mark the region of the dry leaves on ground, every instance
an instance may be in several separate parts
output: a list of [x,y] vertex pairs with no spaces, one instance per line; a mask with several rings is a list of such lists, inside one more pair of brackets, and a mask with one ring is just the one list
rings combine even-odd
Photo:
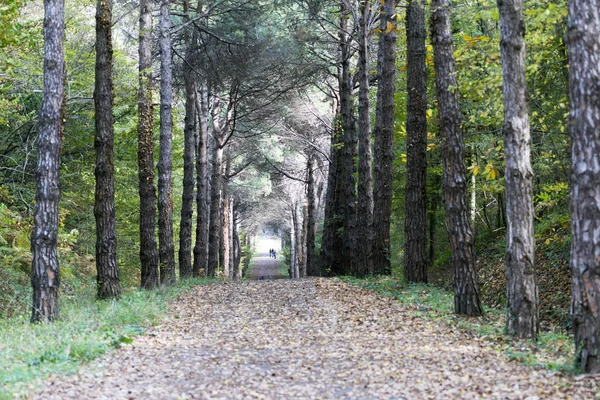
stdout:
[[528,368],[509,361],[488,342],[407,312],[409,308],[389,298],[333,280],[308,279],[304,280],[247,281],[198,287],[174,304],[167,322],[129,345],[86,367],[76,376],[49,380],[34,398],[177,399],[317,399],[321,398],[372,399],[446,399],[450,398],[543,399],[553,398],[592,399],[597,396],[600,377],[569,377],[553,372]]

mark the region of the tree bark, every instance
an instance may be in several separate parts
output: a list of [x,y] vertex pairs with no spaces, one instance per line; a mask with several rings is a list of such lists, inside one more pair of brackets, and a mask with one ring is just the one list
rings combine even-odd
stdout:
[[572,275],[572,300],[571,309],[576,350],[576,360],[582,371],[588,373],[600,373],[600,219],[600,164],[598,159],[600,152],[600,64],[597,59],[600,49],[600,2],[596,0],[568,0],[569,13],[567,41],[570,68],[569,83],[570,104],[569,130],[572,140],[572,165],[570,194],[571,200],[572,234],[571,258],[570,263]]
[[229,278],[233,280],[234,279],[234,262],[235,258],[234,251],[235,253],[234,232],[234,199],[231,195],[229,198],[229,234],[228,238],[229,244]]
[[359,135],[359,155],[357,217],[357,224],[361,227],[357,231],[357,251],[355,263],[355,275],[362,277],[372,274],[373,270],[372,250],[373,246],[373,192],[372,169],[371,131],[370,99],[369,66],[369,43],[370,35],[368,25],[372,6],[370,1],[363,1],[360,6],[361,10],[358,36],[359,44],[358,78],[359,82],[359,103],[358,107],[359,117],[358,121]]
[[31,322],[51,322],[59,317],[58,292],[60,284],[60,272],[57,254],[58,226],[58,208],[60,197],[59,179],[60,161],[60,153],[64,127],[64,107],[65,103],[64,84],[65,80],[64,39],[64,0],[44,0],[45,15],[43,31],[44,39],[44,84],[42,104],[39,115],[39,130],[36,181],[36,204],[34,216],[34,226],[31,240],[32,262],[32,273],[31,278],[33,293]]
[[325,203],[324,224],[322,242],[320,256],[319,271],[316,271],[317,276],[330,275],[333,263],[342,257],[338,254],[341,250],[343,245],[341,236],[339,233],[342,228],[342,219],[338,212],[339,206],[338,186],[341,179],[338,174],[342,131],[341,122],[339,112],[334,119],[330,148],[330,162],[328,172],[327,187]]
[[309,155],[307,166],[308,172],[307,195],[307,214],[306,218],[308,227],[306,237],[306,261],[299,272],[299,277],[307,277],[307,271],[313,271],[315,262],[315,227],[316,221],[315,214],[316,216],[315,201],[315,188],[314,190],[315,183],[313,163],[313,156]]
[[538,290],[534,265],[535,249],[533,196],[532,192],[533,174],[530,159],[531,142],[529,124],[528,105],[526,96],[525,51],[525,26],[522,13],[524,0],[498,0],[501,40],[500,44],[502,61],[504,105],[504,124],[503,128],[505,163],[507,234],[506,267],[507,287],[507,312],[506,329],[508,334],[519,338],[536,340],[539,324]]
[[214,277],[216,271],[219,267],[219,255],[221,236],[221,231],[220,227],[221,219],[221,212],[220,208],[221,202],[221,192],[223,149],[215,142],[213,149],[213,172],[211,184],[211,196],[209,234],[209,250],[208,259],[207,276]]
[[295,204],[296,223],[295,227],[296,247],[296,257],[297,259],[295,264],[294,277],[298,278],[300,273],[298,272],[304,268],[305,250],[303,243],[305,235],[304,226],[305,222],[300,199]]
[[189,278],[193,276],[192,255],[192,237],[194,194],[194,184],[195,153],[196,141],[195,137],[196,123],[196,76],[191,67],[194,56],[194,49],[196,42],[195,34],[191,36],[188,34],[188,45],[184,65],[185,101],[184,136],[184,168],[182,202],[180,226],[180,241],[178,257],[179,263],[179,274],[181,279]]
[[290,278],[294,279],[297,278],[295,275],[296,268],[298,264],[297,250],[298,246],[298,240],[296,232],[297,220],[297,216],[295,204],[291,210],[291,234],[290,257]]
[[455,76],[453,46],[450,23],[449,0],[433,0],[431,6],[431,34],[434,52],[434,60],[436,80],[436,90],[439,106],[439,119],[440,129],[443,139],[443,162],[444,166],[443,183],[444,198],[454,274],[454,291],[455,313],[472,316],[478,316],[483,314],[480,298],[478,279],[475,262],[474,239],[469,217],[464,144],[460,126],[462,117],[458,102],[458,84]]
[[233,265],[233,280],[239,280],[240,278],[241,246],[240,241],[238,224],[236,216],[237,212],[236,210],[237,206],[233,206],[233,221],[232,230],[234,250]]
[[227,178],[231,172],[231,151],[227,151],[227,159],[225,163],[225,168],[224,172],[225,180],[222,184],[221,197],[221,225],[220,258],[220,267],[222,268],[225,279],[231,279],[230,270],[230,225],[229,227],[230,217],[229,213],[230,209],[229,200],[228,180]]
[[148,0],[140,0],[140,11],[139,30],[140,34],[139,45],[139,78],[138,101],[138,149],[140,212],[140,250],[141,272],[141,286],[146,289],[153,289],[159,285],[158,261],[155,233],[156,194],[154,184],[153,106],[152,95],[152,62],[151,49],[152,27],[152,2]]
[[410,0],[408,4],[406,22],[407,46],[407,115],[406,128],[407,136],[406,151],[407,159],[406,170],[405,203],[405,232],[404,277],[409,282],[427,282],[427,229],[426,184],[427,156],[427,124],[426,117],[427,103],[426,96],[427,86],[425,42],[426,38],[424,0]]
[[338,253],[341,257],[332,264],[332,273],[337,274],[346,274],[354,272],[354,265],[356,258],[357,238],[356,219],[356,198],[355,160],[358,154],[358,138],[354,113],[353,84],[351,69],[351,36],[347,33],[350,28],[347,24],[349,11],[342,2],[340,6],[341,20],[341,28],[339,33],[341,56],[341,79],[339,83],[340,91],[340,105],[342,125],[342,145],[339,162],[340,168],[338,172],[339,176],[338,195],[340,208],[339,213],[342,217],[343,228],[342,232],[343,244],[342,252]]
[[[394,153],[393,148],[394,122],[394,111],[396,40],[395,2],[394,0],[385,0],[380,19],[380,30],[378,60],[378,73],[379,77],[377,95],[374,153],[374,211],[373,222],[374,242],[373,254],[374,274],[391,274],[390,243],[390,224],[392,200],[393,166]],[[388,31],[388,24],[392,25],[392,29]]]
[[173,209],[172,186],[172,130],[173,126],[172,119],[172,60],[170,31],[171,27],[169,5],[169,0],[162,0],[160,10],[160,42],[161,64],[161,86],[160,90],[161,96],[160,121],[160,147],[158,169],[159,176],[158,181],[159,239],[160,277],[161,284],[171,284],[176,282],[173,234]]
[[113,57],[111,27],[112,21],[112,0],[98,0],[96,11],[96,54],[94,99],[95,109],[95,147],[96,153],[95,176],[95,199],[94,212],[96,223],[96,257],[97,279],[97,296],[102,299],[119,297],[120,291],[116,254],[117,248],[114,195],[114,154],[113,99],[112,62]]
[[208,90],[205,81],[200,86],[199,91],[196,96],[197,111],[200,129],[198,135],[196,155],[196,174],[197,196],[196,200],[197,212],[196,236],[194,250],[193,276],[200,277],[202,269],[206,271],[208,259],[209,217],[209,194],[207,181],[208,179],[208,151],[207,147],[208,137],[208,121],[209,117],[208,96]]

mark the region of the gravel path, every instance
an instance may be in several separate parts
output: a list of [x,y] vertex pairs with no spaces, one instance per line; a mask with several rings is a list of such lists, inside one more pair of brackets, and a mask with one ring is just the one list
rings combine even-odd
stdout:
[[34,398],[63,399],[101,398],[106,399],[360,399],[475,399],[484,398],[507,399],[595,399],[600,378],[585,377],[571,378],[544,370],[530,369],[509,361],[489,343],[431,320],[414,316],[414,309],[377,294],[356,288],[335,280],[310,279],[300,280],[247,281],[198,287],[174,304],[167,322],[120,350],[116,351],[84,368],[77,376],[50,380]]

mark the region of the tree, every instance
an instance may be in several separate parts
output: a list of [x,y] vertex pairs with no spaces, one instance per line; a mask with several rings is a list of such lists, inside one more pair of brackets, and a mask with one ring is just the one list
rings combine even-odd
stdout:
[[173,209],[172,186],[172,130],[173,126],[172,119],[172,60],[170,30],[171,26],[169,4],[169,0],[162,0],[160,8],[160,43],[161,65],[161,77],[160,96],[161,100],[160,115],[160,147],[158,167],[159,178],[158,176],[159,244],[160,278],[161,284],[172,284],[176,281],[175,268],[173,234]]
[[529,112],[526,95],[525,38],[525,26],[522,14],[523,4],[522,0],[498,0],[501,37],[500,43],[502,60],[504,104],[504,124],[503,128],[505,163],[507,235],[506,254],[507,300],[507,317],[506,328],[509,335],[535,340],[539,329],[538,291],[534,265],[535,249],[533,195],[533,173],[530,160],[531,142],[529,124]]
[[407,138],[406,149],[407,161],[406,165],[405,208],[405,233],[404,278],[410,282],[427,282],[427,211],[426,194],[427,152],[427,123],[426,119],[427,103],[426,97],[427,85],[425,41],[426,36],[424,2],[420,0],[409,0],[406,19],[407,49],[407,115],[406,126]]
[[[369,75],[370,67],[369,59],[370,41],[370,35],[373,19],[372,5],[370,1],[360,1],[360,7],[358,41],[358,51],[359,55],[358,66],[359,100],[358,108],[359,152],[357,207],[357,224],[362,228],[357,230],[357,254],[355,264],[355,272],[357,276],[366,276],[373,274],[373,262],[372,258],[373,240],[373,195],[372,172],[371,127],[370,99],[369,95],[370,89]],[[309,170],[312,174],[312,160],[308,160],[311,162]],[[309,195],[309,202],[315,200]],[[314,185],[312,195],[314,198]]]
[[114,148],[112,60],[113,56],[111,27],[112,21],[112,0],[98,0],[96,12],[96,65],[94,98],[95,108],[95,120],[96,136],[95,140],[96,156],[95,174],[96,182],[94,212],[96,220],[96,245],[97,293],[99,298],[111,298],[118,297],[120,293],[120,288],[117,265],[117,243],[115,221],[114,186]]
[[351,45],[353,28],[348,24],[351,11],[348,2],[341,1],[339,5],[339,19],[338,32],[339,60],[337,60],[337,73],[339,100],[339,112],[332,141],[331,152],[331,159],[336,162],[330,175],[332,180],[328,182],[328,205],[325,216],[322,250],[322,261],[326,270],[335,275],[354,273],[353,264],[355,260],[356,238],[356,187],[354,160],[357,154],[357,135],[354,111],[353,86],[353,79],[351,73]]
[[198,277],[204,268],[207,273],[209,232],[209,202],[208,197],[209,193],[208,186],[208,146],[207,148],[209,124],[208,126],[209,112],[208,89],[205,80],[202,80],[196,96],[196,110],[198,115],[199,125],[199,129],[196,152],[196,176],[197,196],[196,201],[197,207],[197,214],[196,237],[194,249],[193,276]]
[[570,263],[572,275],[572,301],[571,305],[576,353],[576,360],[582,371],[588,373],[600,373],[600,259],[597,252],[600,247],[600,206],[597,200],[600,195],[600,164],[597,157],[600,152],[600,89],[598,85],[600,78],[600,65],[596,56],[600,45],[600,4],[598,0],[569,0],[568,34],[567,39],[569,63],[569,92],[570,102],[569,130],[572,140],[572,165],[570,194],[571,200],[572,230],[571,258]]
[[[185,57],[183,70],[185,91],[184,147],[184,169],[182,203],[181,212],[180,228],[179,263],[180,279],[190,278],[193,274],[192,259],[192,236],[194,193],[194,175],[196,142],[195,135],[197,117],[196,110],[196,75],[192,67],[194,60],[195,47],[197,46],[197,33],[192,34],[186,33],[187,48]],[[185,9],[186,15],[189,11],[189,1],[185,1]]]
[[380,17],[380,28],[378,62],[378,83],[376,113],[374,153],[374,214],[373,221],[374,238],[373,261],[375,274],[391,274],[390,249],[390,225],[392,198],[393,161],[394,157],[393,147],[394,125],[395,60],[396,52],[396,41],[395,0],[385,0]]
[[458,84],[455,76],[453,43],[450,23],[449,0],[433,0],[431,4],[431,35],[434,52],[434,63],[436,79],[436,90],[439,107],[439,120],[440,130],[443,140],[443,161],[444,167],[443,188],[454,275],[454,300],[456,313],[472,316],[478,316],[484,314],[480,299],[478,279],[475,262],[474,239],[469,215],[466,182],[466,174],[464,144],[460,126],[462,117],[458,101]]
[[139,176],[140,214],[140,244],[141,278],[141,287],[151,289],[159,286],[158,256],[155,233],[156,194],[154,184],[154,157],[153,130],[152,71],[151,39],[152,27],[152,9],[150,0],[140,0],[139,36],[139,77],[138,100],[138,154]]
[[60,151],[64,126],[64,117],[65,96],[64,92],[65,72],[65,65],[63,44],[64,36],[64,0],[44,0],[45,15],[44,22],[44,84],[42,106],[39,115],[39,129],[36,183],[36,205],[34,215],[34,227],[31,241],[32,261],[32,271],[31,280],[33,289],[31,322],[51,322],[59,317],[58,292],[60,284],[60,272],[57,254],[58,226],[58,208],[60,197],[59,181]]

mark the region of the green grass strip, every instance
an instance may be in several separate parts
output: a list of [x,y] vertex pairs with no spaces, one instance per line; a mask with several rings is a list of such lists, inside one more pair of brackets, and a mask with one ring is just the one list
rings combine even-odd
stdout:
[[169,301],[195,286],[212,282],[208,280],[194,279],[179,282],[175,285],[152,291],[133,289],[126,292],[120,299],[99,301],[95,299],[94,284],[88,285],[86,290],[69,297],[61,296],[61,319],[51,324],[30,324],[26,315],[0,321],[0,400],[20,397],[36,387],[50,374],[56,375],[74,373],[82,365],[125,343],[131,343],[133,337],[144,333],[145,329],[162,321]]

